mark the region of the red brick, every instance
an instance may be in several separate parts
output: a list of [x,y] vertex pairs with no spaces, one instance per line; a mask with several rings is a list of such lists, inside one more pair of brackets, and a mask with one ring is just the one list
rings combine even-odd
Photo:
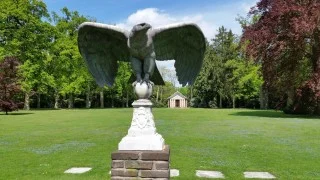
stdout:
[[125,162],[125,168],[130,169],[147,169],[151,170],[153,166],[153,162],[152,161],[148,161],[132,160],[128,160],[126,161]]
[[143,177],[150,178],[169,178],[170,175],[169,170],[140,170],[140,177],[145,178]]
[[[155,180],[152,178],[144,178],[130,177],[111,177],[111,180]],[[160,179],[156,178],[156,180],[168,180],[166,179]]]
[[111,172],[111,176],[115,176],[126,177],[137,177],[138,175],[138,170],[134,169],[112,169]]
[[169,161],[170,151],[169,147],[167,144],[164,149],[165,150],[157,151],[142,151],[140,159],[143,160],[149,160],[160,161],[158,160],[163,161]]
[[157,161],[153,162],[155,163],[155,169],[158,170],[168,170],[169,168],[169,162],[167,161]]
[[124,168],[124,161],[122,160],[112,160],[112,168]]
[[112,160],[137,160],[139,157],[139,153],[141,152],[135,151],[116,151],[118,152],[113,152],[111,156],[112,156]]

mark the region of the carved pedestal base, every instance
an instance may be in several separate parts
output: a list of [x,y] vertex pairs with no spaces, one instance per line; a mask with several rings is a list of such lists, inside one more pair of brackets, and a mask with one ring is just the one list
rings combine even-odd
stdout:
[[157,133],[152,112],[152,102],[147,99],[140,99],[132,103],[134,108],[132,121],[131,126],[128,131],[128,135],[123,138],[119,144],[118,149],[121,150],[164,150],[164,140],[161,135]]

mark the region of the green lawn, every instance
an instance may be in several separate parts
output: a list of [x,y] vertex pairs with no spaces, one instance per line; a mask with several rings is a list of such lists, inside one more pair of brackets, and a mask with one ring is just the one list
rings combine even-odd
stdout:
[[[164,137],[166,142],[171,148],[171,168],[180,169],[180,177],[174,179],[196,179],[194,170],[219,170],[229,179],[243,179],[243,171],[267,171],[273,174],[279,179],[320,179],[320,117],[307,117],[291,116],[275,111],[233,110],[225,109],[221,110],[201,109],[153,109],[158,131]],[[122,137],[126,135],[132,116],[132,109],[94,109],[90,110],[84,110],[20,111],[7,116],[0,114],[0,179],[110,179],[108,173],[110,169],[110,161],[111,152],[115,151]],[[81,175],[63,174],[65,170],[72,167],[93,167],[92,171]]]

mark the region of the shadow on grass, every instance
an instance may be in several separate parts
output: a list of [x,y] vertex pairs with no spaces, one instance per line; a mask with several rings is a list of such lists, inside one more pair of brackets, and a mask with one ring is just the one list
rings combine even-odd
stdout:
[[56,111],[61,110],[96,110],[111,109],[132,109],[132,107],[106,107],[102,108],[98,107],[88,108],[81,108],[75,107],[77,108],[57,108],[59,109],[51,108],[33,108],[29,110],[34,111],[45,111],[58,110]]
[[300,118],[307,119],[320,118],[320,116],[310,115],[297,115],[285,114],[285,113],[281,111],[269,110],[253,110],[251,111],[243,111],[234,113],[230,113],[229,115],[238,116],[253,116],[258,117],[275,118]]
[[[21,112],[22,113],[17,112],[11,113],[9,111],[8,116],[13,115],[26,115],[35,114],[33,113],[29,112],[31,113]],[[5,113],[1,113],[0,115],[5,115],[3,116],[7,115]]]
[[51,110],[49,111],[54,110],[63,110],[60,108],[57,109],[53,108],[32,108],[29,110],[34,111],[44,111]]

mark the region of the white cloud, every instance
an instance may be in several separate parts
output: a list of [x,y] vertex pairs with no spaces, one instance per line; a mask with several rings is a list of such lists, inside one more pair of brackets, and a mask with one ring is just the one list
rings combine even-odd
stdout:
[[197,14],[190,16],[175,16],[168,14],[167,13],[156,8],[148,8],[140,10],[139,10],[132,14],[123,22],[118,23],[117,26],[130,30],[135,25],[139,23],[145,22],[150,24],[155,28],[163,26],[170,24],[181,22],[192,22],[197,24],[202,30],[206,37],[210,39],[213,38],[216,27],[208,22],[204,19],[203,15],[199,14]]
[[155,8],[147,8],[138,10],[127,17],[127,19],[123,21],[117,23],[117,26],[124,28],[130,31],[133,26],[139,23],[145,22],[151,24],[155,28],[163,26],[174,23],[183,22],[192,22],[198,25],[202,30],[206,38],[210,40],[214,37],[217,32],[218,27],[224,26],[240,36],[242,30],[240,24],[235,20],[238,15],[246,16],[251,7],[255,5],[259,0],[242,0],[237,2],[227,2],[216,6],[213,2],[211,6],[200,9],[195,9],[191,11],[176,11],[177,14],[171,13]]
[[[252,6],[256,4],[258,0],[243,0],[238,2],[228,3],[226,2],[225,4],[218,7],[206,7],[202,9],[199,9],[194,12],[184,12],[182,11],[178,14],[171,14],[159,9],[155,8],[151,8],[141,9],[129,15],[127,19],[121,22],[117,23],[117,26],[121,27],[130,31],[134,25],[144,22],[151,24],[155,28],[163,26],[170,24],[181,22],[192,22],[196,24],[200,27],[204,34],[207,39],[210,40],[214,37],[217,32],[218,27],[224,26],[228,29],[230,29],[236,34],[240,35],[242,30],[239,24],[235,19],[236,19],[238,15],[245,16],[248,12]],[[174,61],[156,61],[158,67],[163,66],[167,69],[175,72]]]

